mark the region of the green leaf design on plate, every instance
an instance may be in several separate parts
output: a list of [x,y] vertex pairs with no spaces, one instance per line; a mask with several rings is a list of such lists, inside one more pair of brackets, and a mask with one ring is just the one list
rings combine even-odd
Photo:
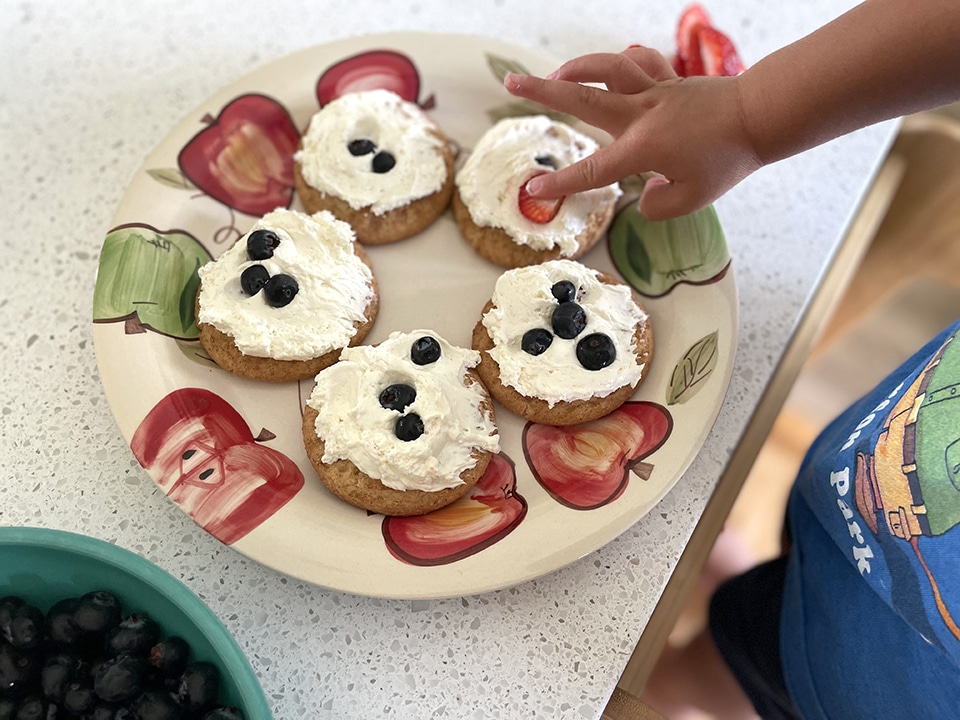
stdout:
[[198,268],[213,258],[196,238],[183,231],[161,232],[146,225],[130,225],[115,229],[107,235],[101,251],[98,274],[94,295],[93,312],[95,322],[109,322],[124,321],[131,330],[148,328],[165,335],[184,340],[196,339],[200,334],[195,321],[195,298],[199,285]]
[[[539,115],[545,115],[556,121],[572,125],[577,120],[568,114],[555,111],[541,104],[525,99],[518,99],[487,110],[487,114],[493,123],[506,118]],[[491,53],[486,53],[486,60],[493,74],[501,84],[507,74],[511,72],[525,75],[530,74],[526,67],[514,60]]]
[[178,168],[158,168],[156,169],[150,169],[146,171],[149,176],[159,183],[168,187],[179,190],[199,190]]
[[666,396],[667,405],[683,404],[697,394],[716,366],[718,355],[718,331],[714,331],[700,339],[686,351],[674,368]]
[[528,70],[519,62],[491,53],[486,53],[486,57],[488,65],[497,79],[502,83],[506,75],[511,72],[524,75],[529,74]]
[[206,351],[198,340],[188,340],[176,339],[177,347],[188,360],[204,367],[211,368],[219,368]]
[[610,229],[608,240],[611,257],[619,272],[640,294],[655,298],[667,293],[679,283],[705,284],[719,280],[724,274],[730,259],[724,234],[713,206],[709,206],[695,213],[665,221],[650,221],[642,216],[635,202],[631,202],[617,215]]

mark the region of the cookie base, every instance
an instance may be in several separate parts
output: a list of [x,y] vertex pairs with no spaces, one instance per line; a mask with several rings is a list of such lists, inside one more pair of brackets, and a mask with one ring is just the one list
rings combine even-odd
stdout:
[[294,187],[306,211],[311,214],[323,210],[328,210],[337,218],[346,222],[353,227],[358,242],[365,245],[381,245],[410,237],[429,227],[449,206],[454,186],[455,152],[450,142],[437,133],[444,141],[440,151],[447,169],[447,175],[443,187],[433,194],[414,200],[403,206],[377,215],[368,208],[355,209],[346,200],[319,190],[308,184],[302,174],[301,165],[297,160],[294,164]]
[[[285,360],[247,355],[238,348],[232,336],[211,325],[199,322],[199,301],[200,293],[198,289],[196,308],[197,325],[200,331],[199,339],[204,349],[218,366],[242,378],[268,382],[290,382],[314,377],[317,373],[339,360],[342,348],[337,348],[318,357],[306,360]],[[379,288],[375,275],[371,281],[374,294],[365,311],[365,319],[354,324],[355,332],[347,346],[359,345],[374,325],[379,311]],[[359,245],[354,244],[354,253],[373,271],[372,265],[367,255]]]
[[318,412],[308,405],[304,409],[302,431],[307,456],[323,484],[336,496],[354,506],[367,511],[390,516],[405,516],[422,515],[449,505],[465,495],[482,477],[492,457],[492,453],[475,450],[476,465],[460,474],[463,485],[431,492],[416,490],[396,490],[385,486],[379,481],[362,472],[349,460],[338,460],[332,463],[322,462],[325,447],[322,439],[317,436],[315,426]]
[[611,202],[593,212],[588,218],[586,227],[577,238],[578,248],[576,252],[570,255],[562,255],[558,246],[547,250],[536,250],[528,246],[519,244],[503,229],[490,226],[480,226],[475,223],[468,208],[460,196],[456,189],[453,194],[452,205],[453,214],[462,235],[480,256],[502,267],[509,269],[542,263],[549,260],[564,259],[574,260],[580,257],[594,247],[603,236],[613,219],[617,203]]

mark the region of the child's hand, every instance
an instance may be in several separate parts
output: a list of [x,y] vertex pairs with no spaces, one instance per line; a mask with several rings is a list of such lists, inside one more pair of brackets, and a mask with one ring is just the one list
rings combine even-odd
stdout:
[[[532,196],[554,198],[617,182],[632,174],[654,172],[662,176],[649,179],[639,202],[641,212],[650,219],[664,219],[690,213],[707,205],[760,166],[740,114],[738,78],[679,78],[663,55],[646,47],[633,47],[619,54],[593,54],[570,60],[544,79],[508,74],[503,82],[509,92],[571,115],[610,134],[615,141],[578,163],[551,173],[541,175],[527,185]],[[606,90],[580,83],[604,83]]]

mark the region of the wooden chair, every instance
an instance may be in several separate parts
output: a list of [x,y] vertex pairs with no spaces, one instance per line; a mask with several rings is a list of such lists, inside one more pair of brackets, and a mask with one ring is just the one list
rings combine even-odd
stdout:
[[945,111],[922,113],[906,118],[890,153],[906,160],[905,171],[899,188],[858,269],[813,351],[815,357],[856,324],[867,313],[913,278],[926,277],[960,288],[960,114]]

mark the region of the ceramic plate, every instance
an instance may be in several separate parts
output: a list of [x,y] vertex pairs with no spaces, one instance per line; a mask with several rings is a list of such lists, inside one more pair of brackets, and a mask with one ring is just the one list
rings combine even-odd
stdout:
[[[560,62],[531,50],[477,37],[404,33],[349,39],[303,51],[268,65],[220,92],[184,119],[146,160],[122,199],[102,248],[94,301],[94,336],[99,367],[108,400],[134,455],[171,499],[208,532],[245,555],[276,570],[319,585],[363,595],[412,599],[460,596],[507,587],[554,571],[614,539],[650,510],[683,475],[715,421],[730,378],[737,341],[737,296],[724,238],[712,208],[672,223],[646,223],[629,200],[640,178],[625,182],[625,201],[607,239],[581,260],[588,266],[617,274],[631,284],[652,318],[656,348],[648,377],[628,404],[605,420],[564,430],[529,424],[498,407],[502,452],[470,494],[448,508],[418,519],[385,518],[355,509],[330,495],[316,477],[301,446],[301,412],[313,383],[267,384],[238,379],[213,365],[199,346],[193,312],[198,267],[214,258],[251,227],[257,216],[278,206],[301,207],[292,189],[292,155],[299,134],[326,95],[372,86],[388,87],[423,106],[465,153],[498,117],[538,113],[543,109],[510,97],[502,88],[501,75],[511,68],[546,74]],[[461,237],[449,211],[430,228],[412,239],[368,249],[381,289],[381,312],[367,343],[377,343],[394,330],[431,329],[456,345],[469,346],[472,330],[501,270],[477,256]]]

